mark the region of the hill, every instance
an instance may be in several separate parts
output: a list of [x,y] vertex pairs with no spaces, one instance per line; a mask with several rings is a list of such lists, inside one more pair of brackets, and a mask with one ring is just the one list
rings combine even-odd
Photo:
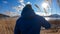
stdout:
[[5,17],[10,17],[10,16],[2,14],[0,14],[0,18]]
[[60,18],[60,15],[56,14],[53,14],[49,16],[44,16],[42,17],[47,17],[56,18]]

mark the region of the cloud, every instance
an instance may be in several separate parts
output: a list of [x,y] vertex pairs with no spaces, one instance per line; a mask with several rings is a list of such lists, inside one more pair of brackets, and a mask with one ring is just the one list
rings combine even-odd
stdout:
[[3,1],[3,3],[7,4],[8,2],[7,1]]
[[25,0],[19,0],[19,3],[24,6],[25,6],[24,1]]
[[25,0],[19,0],[19,3],[22,4],[14,7],[11,7],[16,10],[18,12],[22,11],[24,7],[26,4],[30,4],[32,3],[28,2],[25,4],[24,1]]
[[47,13],[39,12],[34,12],[38,15],[43,16],[47,16],[51,15],[51,13],[45,14]]
[[15,6],[11,7],[16,10],[18,12],[22,11],[23,7],[25,6],[24,1],[25,0],[19,0],[18,2],[22,5],[20,5],[13,7]]
[[19,0],[20,2],[24,2],[24,0]]
[[38,12],[34,12],[38,15],[43,16],[45,14]]
[[27,4],[31,4],[31,2],[27,2]]
[[20,5],[16,7],[11,7],[14,9],[18,12],[22,11],[22,10],[24,6]]
[[10,16],[11,17],[15,16],[19,16],[20,14],[16,12],[8,11],[6,11],[5,14]]

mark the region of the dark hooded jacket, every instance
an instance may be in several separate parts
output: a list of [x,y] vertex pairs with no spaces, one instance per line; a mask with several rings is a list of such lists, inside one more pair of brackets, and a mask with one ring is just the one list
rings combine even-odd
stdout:
[[17,20],[16,25],[14,30],[14,34],[40,34],[40,32],[41,26],[46,27],[44,28],[49,29],[50,28],[50,24],[41,16],[39,16],[35,14],[33,9],[32,8],[30,4],[26,5],[23,9],[22,14],[21,12],[21,17]]

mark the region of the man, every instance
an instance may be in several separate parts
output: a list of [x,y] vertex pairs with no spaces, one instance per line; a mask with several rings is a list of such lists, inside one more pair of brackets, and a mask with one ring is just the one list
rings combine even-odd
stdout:
[[40,32],[41,26],[46,27],[44,28],[49,29],[50,28],[50,24],[41,16],[39,16],[35,14],[33,9],[32,8],[30,4],[27,4],[23,9],[22,14],[21,12],[21,17],[17,20],[16,25],[14,30],[14,34],[40,34]]

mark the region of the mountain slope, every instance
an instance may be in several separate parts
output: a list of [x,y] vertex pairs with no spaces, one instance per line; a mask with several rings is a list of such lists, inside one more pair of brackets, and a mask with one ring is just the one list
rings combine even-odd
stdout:
[[10,16],[2,14],[0,14],[0,18],[3,17],[10,17]]

